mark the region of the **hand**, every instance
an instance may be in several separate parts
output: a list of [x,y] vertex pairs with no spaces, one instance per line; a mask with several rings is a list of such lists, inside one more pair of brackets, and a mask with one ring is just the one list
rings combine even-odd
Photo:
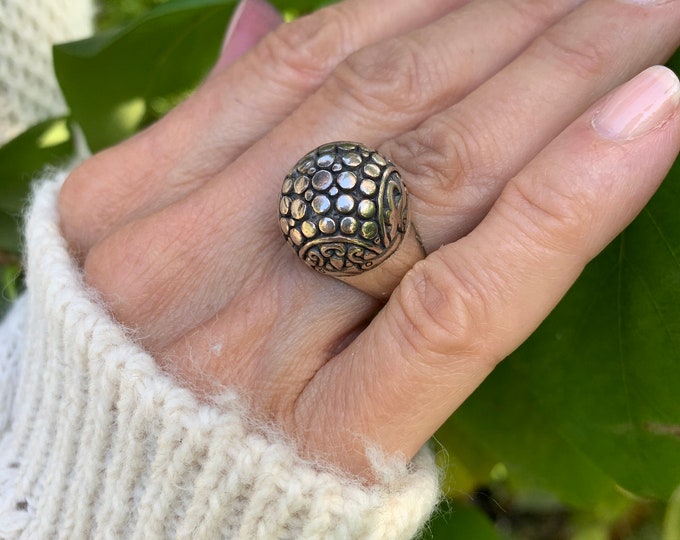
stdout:
[[[309,454],[335,463],[351,472],[369,476],[364,450],[367,440],[410,458],[497,364],[525,339],[556,304],[587,263],[639,212],[665,175],[680,147],[677,80],[664,68],[651,69],[608,97],[604,95],[649,65],[665,60],[680,42],[680,2],[651,3],[610,0],[533,2],[498,0],[429,0],[414,8],[411,0],[349,0],[279,28],[233,64],[222,62],[195,95],[143,133],[88,160],[70,175],[59,198],[63,232],[83,264],[86,280],[97,288],[119,321],[131,328],[164,368],[201,393],[217,391],[221,385],[238,388],[260,414],[278,423]],[[398,166],[409,189],[413,219],[429,255],[406,274],[386,305],[342,283],[309,270],[282,239],[275,210],[282,179],[297,159],[314,147],[335,140],[356,140],[378,149]]]

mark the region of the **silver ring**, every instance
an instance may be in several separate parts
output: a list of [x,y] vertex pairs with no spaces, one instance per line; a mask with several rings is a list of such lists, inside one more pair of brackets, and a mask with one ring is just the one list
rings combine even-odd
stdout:
[[[279,224],[285,238],[302,260],[317,271],[338,278],[348,278],[375,271],[398,251],[410,229],[407,191],[395,166],[378,152],[359,143],[341,141],[322,145],[302,157],[284,179],[279,202]],[[413,262],[425,256],[419,243],[418,253]],[[378,290],[376,296],[384,296],[385,291]]]

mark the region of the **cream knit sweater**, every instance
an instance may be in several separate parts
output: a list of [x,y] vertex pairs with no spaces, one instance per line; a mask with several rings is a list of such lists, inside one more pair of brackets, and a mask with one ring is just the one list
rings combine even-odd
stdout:
[[78,267],[70,257],[59,227],[55,200],[65,173],[57,173],[37,188],[27,224],[27,293],[17,303],[0,328],[0,538],[129,538],[256,539],[408,538],[414,535],[429,515],[438,498],[437,472],[430,452],[426,448],[410,463],[379,459],[377,452],[373,460],[379,482],[368,487],[299,457],[292,446],[273,428],[256,423],[235,392],[225,392],[206,405],[161,372],[152,358],[136,345],[83,285]]
[[93,0],[0,0],[0,145],[17,135],[28,127],[51,116],[57,116],[66,112],[66,107],[53,72],[51,50],[52,44],[86,37],[92,33]]

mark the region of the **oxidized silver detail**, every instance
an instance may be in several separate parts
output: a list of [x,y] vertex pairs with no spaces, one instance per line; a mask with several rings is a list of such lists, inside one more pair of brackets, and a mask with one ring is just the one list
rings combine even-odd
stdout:
[[318,271],[337,277],[356,275],[376,267],[390,256],[399,247],[408,226],[407,192],[394,165],[375,151],[358,143],[341,141],[327,144],[317,148],[303,157],[293,168],[284,180],[279,205],[279,220],[282,232],[301,259]]

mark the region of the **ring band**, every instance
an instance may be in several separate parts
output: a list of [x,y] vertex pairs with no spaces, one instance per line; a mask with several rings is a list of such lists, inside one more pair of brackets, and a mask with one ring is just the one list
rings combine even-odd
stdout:
[[342,280],[377,297],[387,297],[411,266],[425,255],[409,216],[407,191],[395,166],[376,151],[358,143],[341,141],[323,145],[306,154],[293,168],[284,180],[279,201],[279,223],[284,236],[302,260],[317,271]]

